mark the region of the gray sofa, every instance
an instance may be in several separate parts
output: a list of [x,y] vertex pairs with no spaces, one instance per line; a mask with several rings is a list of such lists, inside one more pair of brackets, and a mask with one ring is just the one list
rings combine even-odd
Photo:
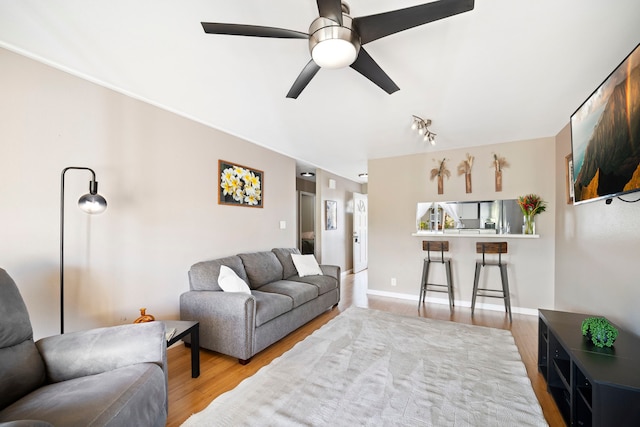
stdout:
[[[196,263],[189,270],[190,291],[182,294],[180,298],[181,320],[196,320],[200,322],[200,346],[239,359],[240,363],[247,363],[251,357],[337,304],[340,299],[340,266],[321,265],[322,275],[300,277],[290,255],[300,253],[296,248],[277,248],[269,251],[246,253],[219,259]],[[224,291],[217,285],[221,265],[229,267],[250,286],[251,294]]]
[[164,426],[167,418],[168,404],[165,327],[159,322],[103,328],[49,337],[34,342],[31,324],[25,304],[15,283],[4,269],[0,269],[0,426],[132,426]]

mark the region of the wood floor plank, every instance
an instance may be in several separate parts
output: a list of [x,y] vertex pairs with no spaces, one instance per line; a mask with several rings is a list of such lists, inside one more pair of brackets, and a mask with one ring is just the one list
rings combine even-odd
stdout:
[[[451,314],[448,305],[427,303],[417,310],[417,301],[408,301],[392,298],[367,295],[367,270],[359,273],[349,275],[343,280],[341,300],[337,308],[326,312],[253,357],[248,365],[240,365],[237,359],[202,349],[200,357],[201,365],[201,374],[199,378],[191,379],[190,350],[182,345],[176,345],[168,350],[169,380],[169,413],[167,427],[179,427],[191,414],[201,411],[214,399],[221,394],[230,390],[278,357],[350,306],[366,307],[407,316],[417,316],[462,323],[511,330],[535,392],[547,421],[551,427],[566,426],[555,403],[547,391],[546,383],[537,368],[538,330],[538,317],[513,313],[513,323],[509,323],[507,316],[502,312],[483,310],[476,310],[472,319],[469,307],[455,307]],[[416,296],[420,290],[416,284]]]

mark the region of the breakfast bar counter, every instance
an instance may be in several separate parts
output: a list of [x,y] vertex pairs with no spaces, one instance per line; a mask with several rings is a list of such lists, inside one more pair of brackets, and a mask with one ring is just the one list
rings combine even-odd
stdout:
[[[455,302],[455,306],[470,306],[473,294],[474,276],[477,261],[482,259],[482,254],[477,253],[477,244],[484,242],[490,243],[506,242],[507,252],[501,254],[501,261],[509,266],[506,271],[508,277],[510,300],[513,312],[533,315],[537,315],[537,307],[551,307],[553,294],[547,284],[551,282],[551,269],[543,267],[548,264],[548,240],[538,234],[496,233],[496,230],[482,229],[434,231],[422,230],[411,233],[415,243],[415,254],[424,259],[427,255],[423,248],[422,241],[449,241],[447,256],[451,261],[451,265]],[[482,269],[480,278],[481,288],[499,288],[502,282],[501,271],[497,269]],[[504,305],[489,298],[480,297],[475,311],[486,309],[504,311]],[[430,273],[430,283],[447,283],[444,269],[436,268]],[[417,289],[423,269],[415,269],[414,278]],[[437,295],[428,293],[427,300],[445,303]],[[498,261],[497,255],[489,254],[486,261]],[[416,264],[422,266],[421,260],[415,260]]]
[[434,237],[457,238],[506,239],[536,239],[541,237],[537,234],[514,234],[510,233],[500,234],[496,233],[495,230],[476,229],[462,229],[458,230],[452,229],[454,230],[436,231],[418,231],[411,234],[412,236],[430,238]]
[[[387,278],[377,279],[380,283],[372,287],[385,288],[384,282],[391,283],[390,293],[420,295],[421,281],[424,270],[424,259],[429,256],[424,249],[424,241],[448,242],[448,251],[444,254],[437,254],[451,260],[450,272],[455,304],[453,310],[460,306],[470,307],[476,294],[475,315],[479,315],[484,309],[505,311],[505,305],[475,290],[477,262],[483,259],[483,254],[478,252],[478,248],[495,247],[495,244],[504,242],[504,251],[499,254],[485,253],[487,263],[501,262],[506,268],[481,268],[478,274],[479,288],[502,289],[508,283],[508,294],[513,312],[538,316],[538,308],[552,307],[554,299],[554,228],[548,217],[543,217],[534,225],[533,234],[524,234],[524,218],[517,199],[454,201],[445,202],[435,201],[417,203],[415,220],[408,232],[409,236],[403,249],[408,255],[401,272],[394,268],[389,268]],[[447,283],[446,269],[435,267],[429,271],[429,282],[437,284]],[[427,292],[427,301],[449,304],[448,298],[439,298],[436,294]],[[542,233],[536,234],[536,224]]]

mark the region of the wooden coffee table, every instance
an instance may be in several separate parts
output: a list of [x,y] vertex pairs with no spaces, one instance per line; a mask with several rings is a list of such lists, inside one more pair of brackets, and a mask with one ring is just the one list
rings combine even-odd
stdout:
[[199,340],[199,322],[195,321],[167,320],[163,320],[166,329],[175,328],[175,332],[171,338],[167,342],[167,347],[172,345],[187,335],[190,335],[191,358],[192,374],[192,378],[197,378],[200,374]]

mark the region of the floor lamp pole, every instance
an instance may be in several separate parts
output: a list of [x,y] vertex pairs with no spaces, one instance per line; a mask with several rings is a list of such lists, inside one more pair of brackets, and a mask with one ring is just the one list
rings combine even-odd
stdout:
[[79,199],[78,204],[81,209],[87,213],[92,214],[97,214],[102,212],[107,208],[107,203],[105,199],[97,193],[98,183],[96,180],[95,172],[91,169],[86,167],[67,167],[62,170],[61,177],[60,221],[60,333],[64,335],[64,211],[65,175],[68,170],[86,170],[92,173],[92,178],[89,184],[89,193],[84,195]]

